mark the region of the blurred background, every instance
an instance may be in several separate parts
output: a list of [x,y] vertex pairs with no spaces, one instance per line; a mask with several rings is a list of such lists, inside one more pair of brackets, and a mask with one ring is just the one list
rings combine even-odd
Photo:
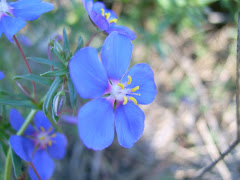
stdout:
[[[59,180],[146,180],[164,180],[187,179],[197,174],[198,170],[207,165],[229,147],[236,137],[235,94],[236,45],[237,29],[238,0],[103,0],[107,7],[114,10],[119,17],[118,24],[127,26],[137,33],[137,38],[133,43],[132,65],[143,62],[148,63],[154,71],[158,93],[154,102],[146,106],[141,106],[145,113],[145,128],[142,138],[130,149],[121,148],[116,139],[110,147],[102,151],[95,152],[84,147],[78,136],[77,126],[61,121],[62,126],[69,142],[66,157],[60,161],[56,161],[56,169],[52,179]],[[66,28],[72,50],[74,51],[77,45],[78,37],[81,36],[86,43],[96,31],[96,27],[92,25],[80,0],[50,0],[56,6],[52,12],[44,14],[37,20],[30,23],[17,34],[26,56],[34,56],[47,58],[48,41],[51,37],[62,34],[62,27]],[[0,41],[0,70],[4,72],[7,77],[0,83],[0,87],[10,92],[23,95],[23,94],[11,77],[28,73],[16,46],[8,41],[3,34]],[[202,179],[217,179],[232,180],[240,179],[240,148],[238,147],[211,171],[205,174]],[[10,127],[8,121],[0,121],[0,139],[6,146],[9,135],[15,131],[5,130]],[[49,67],[30,62],[33,72],[39,74],[49,70]],[[91,46],[99,48],[102,44],[106,35],[99,35],[92,41]],[[37,85],[38,96],[42,97],[47,91],[47,86]],[[71,115],[70,103],[68,101],[62,114]],[[1,113],[7,116],[11,106],[1,107]],[[87,101],[78,98],[78,109]],[[31,88],[31,82],[19,80],[25,86]],[[28,114],[29,109],[17,108],[24,115]],[[3,170],[3,163],[0,163],[0,169]],[[52,59],[58,59],[52,55]]]

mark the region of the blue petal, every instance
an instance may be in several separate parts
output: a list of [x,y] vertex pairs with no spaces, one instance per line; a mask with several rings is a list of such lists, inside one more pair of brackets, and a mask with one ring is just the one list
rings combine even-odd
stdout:
[[[25,120],[24,119],[19,112],[15,109],[11,109],[9,117],[10,123],[13,128],[17,131],[20,129],[23,124]],[[24,133],[24,134],[29,135],[33,134],[35,131],[31,124],[29,124],[27,128]]]
[[113,108],[110,102],[104,98],[100,98],[91,101],[84,105],[80,110],[78,114],[79,123],[78,124],[79,135],[86,147],[96,150],[101,150],[109,146],[112,142],[114,138],[114,125],[113,112]]
[[15,153],[22,159],[26,161],[31,161],[34,148],[34,142],[31,140],[27,138],[20,136],[12,135],[10,138],[10,144]]
[[99,14],[102,14],[101,8],[102,10],[103,8],[105,12],[105,7],[104,3],[100,2],[95,2],[93,5],[93,10]]
[[154,75],[152,70],[150,66],[144,63],[140,63],[132,67],[126,74],[121,81],[122,82],[128,82],[128,76],[129,74],[132,78],[132,80],[131,84],[126,88],[133,88],[137,86],[139,86],[139,90],[138,90],[134,93],[140,93],[140,96],[134,95],[130,95],[132,96],[137,100],[138,104],[148,104],[152,102],[154,100],[157,93],[156,84],[155,86],[154,79]]
[[52,157],[57,159],[61,159],[65,156],[67,143],[67,140],[64,134],[56,133],[56,137],[52,138],[52,145],[47,148],[49,153],[51,156]]
[[16,8],[16,6],[13,10],[13,14],[15,17],[19,17],[25,20],[29,20],[30,21],[35,20],[40,17],[41,14],[48,12],[54,9],[54,6],[52,4],[48,3],[37,3],[33,4],[29,3],[31,4],[26,4],[21,6],[21,7]]
[[105,31],[106,33],[110,34],[111,32],[115,32],[115,31],[121,34],[126,36],[131,40],[137,39],[136,38],[136,33],[131,30],[128,28],[124,26],[118,25],[114,23],[112,23],[109,28],[109,29]]
[[52,129],[53,132],[54,129],[48,119],[42,111],[38,111],[34,117],[34,122],[36,126],[38,129],[39,130],[41,130],[41,126],[42,127],[47,131],[50,129]]
[[80,50],[74,55],[70,61],[69,66],[70,75],[74,85],[76,87],[77,91],[82,98],[94,98],[102,96],[107,89],[108,87],[108,79],[105,70],[98,57],[97,50],[91,47],[87,47]]
[[118,139],[120,145],[126,148],[131,148],[134,144],[141,136],[143,132],[144,128],[144,122],[145,116],[143,112],[139,107],[134,104],[130,102],[129,101],[126,105],[122,105],[122,104],[118,107],[116,108],[115,115],[115,122]]
[[93,4],[93,0],[82,0],[83,5],[88,14],[90,14],[90,12],[92,9]]
[[[41,178],[41,180],[49,180],[52,175],[54,171],[55,167],[55,165],[53,161],[46,151],[44,150],[40,150],[40,149],[36,151],[33,157],[33,161],[32,162],[38,173]],[[29,172],[28,170],[30,177],[34,180],[39,180],[37,176],[31,166],[30,165]]]
[[0,22],[0,26],[2,29],[2,31],[6,36],[10,42],[14,42],[13,41],[12,39],[15,34],[26,25],[26,22],[20,18],[16,18],[8,16],[2,16]]
[[19,1],[7,3],[12,7],[17,8],[25,8],[23,7],[34,5],[34,4],[41,3],[42,0],[19,0]]
[[0,72],[0,80],[4,78],[5,74],[1,71]]
[[101,55],[101,59],[104,66],[110,79],[119,80],[121,79],[123,75],[127,70],[129,66],[131,58],[132,52],[132,44],[130,40],[127,37],[120,34],[116,32],[112,32],[106,39],[103,45]]

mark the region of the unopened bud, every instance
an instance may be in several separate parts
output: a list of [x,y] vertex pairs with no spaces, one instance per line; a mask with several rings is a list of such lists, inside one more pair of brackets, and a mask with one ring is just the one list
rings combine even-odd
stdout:
[[64,91],[61,91],[59,92],[54,96],[53,103],[54,114],[59,117],[66,101],[66,96]]

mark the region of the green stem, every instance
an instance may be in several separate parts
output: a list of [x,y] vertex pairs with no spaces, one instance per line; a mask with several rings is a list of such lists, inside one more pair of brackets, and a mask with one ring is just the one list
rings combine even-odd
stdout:
[[11,180],[11,168],[12,164],[11,159],[11,148],[9,148],[7,155],[5,167],[4,178],[4,180]]

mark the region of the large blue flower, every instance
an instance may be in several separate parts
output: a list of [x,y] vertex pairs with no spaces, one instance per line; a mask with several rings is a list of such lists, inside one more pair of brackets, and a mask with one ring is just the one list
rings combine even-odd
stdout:
[[4,78],[5,75],[4,74],[1,70],[0,72],[0,80]]
[[93,100],[84,105],[80,110],[78,114],[78,126],[80,138],[87,147],[96,150],[100,150],[109,146],[112,142],[114,138],[114,121],[115,123],[118,140],[121,146],[128,148],[132,147],[135,142],[139,139],[142,134],[144,127],[144,121],[145,117],[143,112],[138,106],[138,104],[148,104],[152,102],[156,95],[156,87],[154,81],[154,75],[149,65],[143,63],[135,65],[127,72],[129,66],[132,53],[132,43],[127,37],[116,32],[112,32],[106,39],[103,45],[101,55],[101,61],[99,60],[97,50],[91,47],[86,47],[81,49],[74,55],[70,61],[69,66],[70,75],[79,95],[83,98],[93,98]]
[[114,31],[116,31],[126,36],[132,40],[133,40],[136,38],[136,34],[133,32],[128,28],[124,26],[117,25],[116,23],[118,19],[114,11],[110,10],[105,8],[105,5],[101,2],[95,2],[94,4],[93,0],[82,0],[84,7],[92,21],[97,25],[100,30],[104,31],[109,34]]
[[[19,157],[28,162],[32,162],[42,180],[47,180],[52,176],[55,166],[52,158],[61,159],[64,157],[66,151],[67,141],[66,136],[60,133],[55,133],[53,128],[44,113],[39,111],[36,114],[34,118],[35,126],[29,125],[26,130],[24,136],[11,135],[10,140],[10,144],[12,148]],[[10,111],[10,122],[12,126],[15,130],[19,130],[24,122],[24,118],[21,115],[15,108]],[[29,171],[30,177],[34,180],[39,180],[32,168],[30,166]]]
[[0,38],[2,33],[4,33],[9,40],[9,41],[13,42],[12,37],[21,29],[26,25],[26,21],[30,21],[35,20],[42,14],[50,11],[53,10],[54,6],[52,4],[48,3],[44,3],[40,2],[43,0],[21,0],[14,2],[7,3],[6,0],[1,0],[0,3]]

